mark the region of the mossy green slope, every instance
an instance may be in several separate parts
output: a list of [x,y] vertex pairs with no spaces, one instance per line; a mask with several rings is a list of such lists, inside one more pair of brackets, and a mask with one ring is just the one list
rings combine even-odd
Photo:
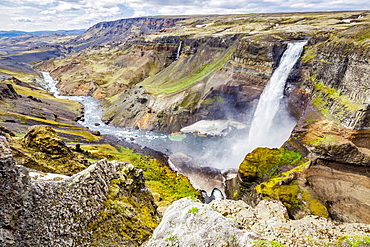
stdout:
[[210,76],[225,65],[230,60],[232,55],[236,48],[236,46],[232,46],[227,49],[222,50],[215,48],[208,47],[204,43],[199,49],[201,53],[194,55],[190,55],[184,58],[181,58],[159,73],[158,74],[143,81],[140,85],[144,86],[149,92],[155,95],[164,95],[173,94],[185,90],[195,84]]

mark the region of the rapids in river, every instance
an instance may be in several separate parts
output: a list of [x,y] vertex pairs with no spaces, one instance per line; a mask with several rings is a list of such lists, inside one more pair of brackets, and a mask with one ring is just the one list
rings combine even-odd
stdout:
[[93,131],[98,131],[102,134],[106,134],[113,135],[125,141],[137,144],[144,148],[147,147],[165,154],[169,156],[176,153],[181,153],[186,155],[201,167],[211,167],[221,169],[237,169],[239,165],[247,153],[260,146],[263,147],[278,148],[288,139],[297,121],[289,115],[286,105],[286,100],[283,94],[286,80],[292,68],[298,59],[306,42],[289,43],[287,49],[282,56],[280,64],[273,74],[264,91],[261,96],[253,117],[250,128],[245,129],[244,134],[240,134],[229,137],[201,137],[190,134],[172,135],[167,135],[150,131],[115,127],[106,124],[101,120],[102,112],[98,101],[90,96],[61,96],[57,87],[57,81],[53,80],[49,73],[43,72],[44,81],[48,83],[50,92],[54,94],[55,97],[78,101],[84,106],[84,118],[78,122]]

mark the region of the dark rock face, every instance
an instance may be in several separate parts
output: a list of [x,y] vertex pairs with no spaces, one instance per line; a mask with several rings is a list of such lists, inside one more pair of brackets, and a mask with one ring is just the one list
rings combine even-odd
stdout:
[[0,136],[0,246],[101,246],[105,245],[138,246],[148,239],[158,223],[159,219],[152,195],[145,186],[142,171],[135,168],[129,164],[121,162],[108,162],[104,160],[96,163],[85,170],[69,178],[59,181],[39,181],[31,180],[26,170],[20,166],[16,166],[9,147],[5,138]]
[[20,95],[18,95],[14,89],[14,87],[10,84],[4,83],[0,83],[0,100],[2,100],[6,98],[11,99],[16,99],[20,97]]

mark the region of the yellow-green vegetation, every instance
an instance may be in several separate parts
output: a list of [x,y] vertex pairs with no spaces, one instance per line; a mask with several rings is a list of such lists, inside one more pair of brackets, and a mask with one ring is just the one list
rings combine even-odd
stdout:
[[311,214],[313,214],[324,217],[328,217],[328,213],[326,208],[321,202],[316,199],[312,199],[310,194],[306,191],[303,191],[298,184],[294,182],[286,184],[282,184],[283,181],[294,178],[294,173],[298,171],[302,171],[311,161],[306,161],[292,169],[286,172],[281,173],[278,177],[271,178],[267,181],[260,184],[255,187],[255,191],[260,194],[262,194],[264,199],[270,198],[274,199],[279,200],[286,206],[289,212],[296,208],[301,208],[302,210],[304,206],[307,206]]
[[353,247],[359,247],[370,246],[370,238],[369,236],[359,235],[357,236],[345,236],[338,239],[337,244],[338,247],[348,247],[346,246]]
[[[207,62],[201,55],[196,58],[191,56],[185,59],[179,60],[153,77],[149,78],[141,83],[139,84],[146,87],[149,92],[155,95],[166,95],[176,93],[186,89],[211,75],[224,66],[230,59],[236,48],[236,46],[231,46],[231,47],[222,51],[213,51],[216,53],[211,62]],[[195,62],[194,59],[198,59]]]
[[[362,108],[362,104],[357,103],[352,101],[346,96],[341,94],[335,89],[328,87],[324,85],[320,82],[316,82],[314,86],[314,98],[312,104],[325,116],[330,118],[334,118],[335,122],[339,124],[341,122],[350,114]],[[330,109],[331,106],[336,106],[332,109]]]
[[259,240],[254,242],[253,243],[252,247],[285,247],[284,245],[278,242],[274,241],[267,241],[263,240]]
[[224,101],[221,96],[215,96],[211,98],[209,98],[205,100],[200,104],[204,105],[210,105],[214,103],[215,102],[222,102]]
[[150,237],[152,232],[157,226],[160,220],[159,216],[156,212],[156,207],[150,200],[151,196],[149,192],[143,191],[144,183],[143,175],[141,170],[136,169],[132,166],[128,165],[119,172],[119,177],[111,180],[109,190],[103,207],[98,216],[97,220],[89,224],[86,230],[93,232],[94,240],[95,243],[91,246],[99,246],[103,245],[114,246],[122,246],[122,244],[129,246],[140,246]]
[[325,135],[324,137],[320,137],[308,143],[313,146],[330,145],[330,146],[333,145],[339,144],[338,143],[339,140],[338,137],[331,135]]
[[310,46],[306,46],[304,49],[304,51],[302,55],[301,60],[304,63],[312,63],[313,60],[316,55],[316,51],[314,47]]
[[73,100],[63,99],[56,98],[49,93],[45,91],[21,86],[14,84],[13,85],[13,86],[17,93],[38,98],[54,101],[54,102],[58,102],[63,103],[63,106],[73,111],[77,111],[81,109],[81,104],[76,101]]
[[[21,114],[9,112],[1,110],[0,111],[0,115],[3,115],[12,116],[20,121],[29,122],[31,119],[35,125],[45,124],[53,126],[54,127],[56,132],[62,134],[62,133],[72,135],[81,140],[88,141],[92,141],[92,142],[101,140],[101,138],[103,137],[94,135],[90,132],[80,127],[76,127],[76,126],[51,120],[29,116]],[[16,133],[19,135],[23,135],[23,133]]]
[[8,74],[9,75],[17,78],[21,80],[21,81],[28,82],[30,83],[34,81],[34,78],[38,75],[36,74],[31,74],[15,71],[8,70],[6,69],[0,68],[0,73]]
[[239,171],[244,181],[248,181],[252,182],[256,180],[261,179],[264,175],[268,175],[269,177],[273,177],[277,174],[280,167],[283,166],[293,165],[298,165],[302,160],[302,156],[298,153],[294,151],[287,150],[283,148],[278,149],[262,148],[260,147],[255,149],[247,155],[239,167]]
[[195,216],[199,211],[199,208],[195,207],[193,207],[187,211],[189,212],[187,213],[191,213]]
[[[261,194],[263,199],[272,198],[270,199],[280,200],[287,208],[289,213],[296,209],[302,209],[309,213],[324,217],[328,217],[328,213],[326,207],[318,200],[312,197],[310,193],[301,189],[298,183],[294,182],[295,173],[304,169],[310,162],[300,154],[294,151],[287,150],[283,148],[278,149],[262,148],[257,148],[247,155],[242,163],[239,167],[239,173],[246,184],[252,184],[257,182],[261,182],[253,189],[256,193]],[[281,172],[282,169],[286,170],[285,172]]]
[[145,156],[127,148],[120,146],[113,147],[113,146],[106,144],[104,145],[82,145],[81,148],[87,151],[97,159],[106,158],[110,160],[115,160],[127,162],[143,170],[146,180],[146,184],[152,193],[157,193],[160,195],[159,200],[155,202],[160,206],[169,206],[172,202],[181,198],[190,196],[200,198],[200,193],[193,188],[186,177],[173,171],[167,166],[160,161],[149,156]]

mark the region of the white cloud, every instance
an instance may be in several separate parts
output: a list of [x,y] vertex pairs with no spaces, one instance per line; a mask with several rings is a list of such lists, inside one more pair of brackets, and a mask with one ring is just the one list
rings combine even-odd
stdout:
[[203,14],[221,14],[286,12],[307,11],[324,11],[368,9],[368,0],[358,0],[354,1],[342,0],[231,0],[4,0],[0,2],[0,17],[1,29],[13,29],[15,28],[23,30],[37,29],[59,29],[87,28],[98,22],[130,17],[158,15],[180,15]]
[[33,20],[34,19],[23,17],[16,17],[12,18],[12,20],[20,22],[32,22]]

